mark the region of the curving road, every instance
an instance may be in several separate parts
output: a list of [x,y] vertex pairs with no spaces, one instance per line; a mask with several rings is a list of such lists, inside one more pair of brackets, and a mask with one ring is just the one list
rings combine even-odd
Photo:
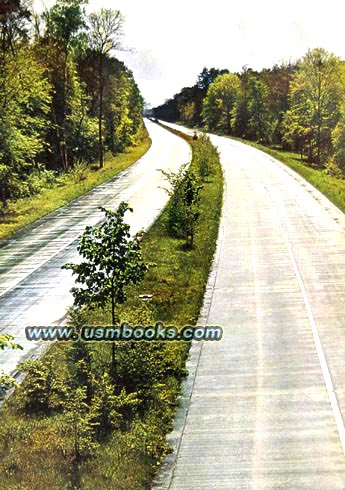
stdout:
[[208,286],[207,298],[200,322],[223,326],[224,332],[222,341],[193,345],[185,396],[170,440],[175,446],[175,451],[158,475],[153,487],[175,490],[306,490],[345,490],[344,428],[345,404],[345,216],[316,190],[291,170],[264,153],[227,138],[210,136],[220,152],[226,183],[222,221],[217,253]]
[[88,193],[22,230],[9,239],[0,242],[0,332],[13,334],[17,340],[24,348],[23,352],[7,350],[0,353],[0,369],[8,373],[13,372],[21,359],[39,352],[43,345],[39,343],[30,342],[25,339],[24,328],[28,325],[52,325],[61,323],[67,307],[73,302],[69,291],[74,282],[70,271],[61,270],[61,265],[69,261],[77,261],[76,241],[87,225],[93,225],[101,221],[103,214],[97,209],[101,205],[114,210],[122,200],[126,201],[134,209],[134,213],[128,213],[125,219],[130,225],[133,234],[139,230],[148,228],[161,211],[168,199],[166,192],[160,187],[166,184],[159,169],[176,171],[180,165],[190,160],[190,149],[188,144],[150,121],[145,121],[152,141],[151,149],[133,165],[108,182],[97,187]]

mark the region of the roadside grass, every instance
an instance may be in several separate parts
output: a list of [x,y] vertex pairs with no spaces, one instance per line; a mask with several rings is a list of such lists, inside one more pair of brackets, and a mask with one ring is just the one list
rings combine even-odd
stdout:
[[[300,175],[327,197],[335,205],[343,212],[345,212],[345,179],[341,179],[327,174],[323,169],[316,168],[311,166],[302,160],[299,153],[273,148],[241,138],[232,136],[231,137],[223,135],[224,136],[236,140],[260,150],[270,155],[285,164]],[[193,128],[204,132],[205,128]],[[176,134],[182,135],[184,134],[176,130]],[[183,124],[177,122],[176,124]]]
[[[49,414],[28,414],[22,410],[29,376],[0,409],[2,423],[0,429],[0,488],[11,490],[44,490],[48,487],[52,490],[108,490],[112,488],[119,490],[133,490],[148,489],[160,461],[169,451],[166,441],[166,434],[171,430],[181,382],[186,373],[185,365],[190,344],[185,342],[116,342],[117,383],[121,386],[133,385],[141,398],[141,413],[123,427],[110,432],[93,451],[92,456],[76,464],[71,459],[71,446],[73,449],[73,431],[68,429],[60,410],[51,410]],[[193,248],[185,249],[184,240],[170,237],[167,232],[168,208],[166,208],[142,240],[142,249],[145,260],[151,264],[142,284],[129,289],[127,302],[118,309],[119,321],[137,325],[149,325],[158,320],[167,325],[183,326],[197,322],[216,245],[222,203],[223,177],[219,161],[214,161],[212,174],[205,179],[201,193],[201,210]],[[67,386],[71,383],[69,367],[69,358],[73,343],[56,343],[49,350],[43,359],[52,364],[52,372],[58,377],[49,380],[50,385]],[[111,345],[106,342],[89,342],[86,347],[91,351],[92,367],[99,378],[111,361]],[[110,325],[111,317],[110,310],[96,310],[87,313],[87,325]],[[138,297],[144,293],[151,294],[153,298],[145,302]],[[196,171],[196,163],[194,158],[190,168]],[[195,143],[188,137],[184,135],[193,147]]]
[[55,210],[86,193],[96,186],[110,179],[118,174],[118,173],[131,165],[147,152],[151,144],[147,131],[143,129],[142,139],[138,145],[127,149],[124,153],[119,154],[114,157],[105,160],[104,167],[98,170],[98,164],[93,164],[87,167],[80,169],[80,172],[73,170],[61,176],[48,188],[43,189],[40,193],[28,198],[20,199],[14,202],[9,202],[8,209],[4,212],[0,213],[0,239],[7,238],[20,229]]
[[309,165],[301,160],[299,153],[275,149],[263,145],[239,138],[230,137],[258,149],[268,154],[282,162],[295,171],[321,192],[334,204],[343,212],[345,212],[345,180],[334,177],[330,175],[327,175],[323,169],[316,168]]

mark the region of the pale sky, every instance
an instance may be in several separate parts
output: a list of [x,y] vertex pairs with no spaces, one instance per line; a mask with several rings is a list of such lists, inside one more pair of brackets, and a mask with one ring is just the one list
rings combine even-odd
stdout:
[[[186,86],[190,86],[194,84],[203,67],[227,68],[231,71],[240,71],[244,64],[254,69],[270,68],[276,63],[297,59],[303,56],[309,48],[322,47],[345,60],[344,0],[329,0],[321,5],[314,0],[240,0],[236,1],[212,0],[89,0],[88,11],[94,11],[102,7],[120,10],[125,17],[123,45],[131,48],[134,52],[117,52],[115,56],[124,61],[133,72],[135,79],[146,101],[154,106],[162,103]],[[50,4],[55,0],[44,0],[46,4]],[[36,6],[43,0],[35,0]]]

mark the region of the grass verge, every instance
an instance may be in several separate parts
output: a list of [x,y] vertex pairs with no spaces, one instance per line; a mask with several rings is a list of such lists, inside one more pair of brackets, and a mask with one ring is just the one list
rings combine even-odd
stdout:
[[[95,490],[139,490],[148,488],[159,462],[169,450],[164,439],[171,429],[181,381],[186,373],[185,366],[190,344],[181,342],[116,342],[116,384],[110,383],[108,372],[111,359],[111,345],[106,342],[87,343],[55,343],[16,392],[0,409],[2,423],[0,427],[0,487],[9,490]],[[159,320],[166,324],[180,326],[195,323],[198,317],[216,245],[222,201],[223,177],[219,162],[214,162],[212,174],[204,180],[200,203],[201,211],[193,248],[185,250],[184,240],[170,237],[167,233],[168,208],[164,210],[142,241],[143,256],[152,264],[142,283],[128,292],[128,301],[118,312],[121,321],[147,325]],[[88,312],[81,323],[109,325],[111,316],[108,310]],[[94,437],[93,425],[100,417],[108,429]],[[78,399],[78,394],[85,384],[92,389],[88,399]],[[152,293],[152,300],[144,302],[138,298],[141,293]],[[195,172],[197,163],[194,158],[190,168]]]
[[334,177],[330,175],[327,175],[323,169],[314,168],[300,160],[299,154],[292,152],[270,148],[259,144],[238,138],[233,138],[235,139],[260,150],[268,154],[282,162],[295,171],[321,192],[334,204],[343,212],[345,212],[345,180]]
[[0,239],[7,238],[20,229],[55,210],[67,204],[71,201],[86,193],[96,186],[110,179],[118,174],[118,173],[131,165],[146,153],[152,143],[145,129],[143,132],[142,141],[136,146],[128,149],[124,152],[106,161],[102,169],[98,169],[96,165],[92,165],[80,175],[72,171],[66,174],[55,182],[50,188],[43,189],[40,193],[28,198],[24,198],[14,202],[10,202],[5,214],[0,214]]
[[[314,168],[301,160],[299,153],[276,149],[272,148],[241,138],[231,136],[230,138],[236,140],[260,150],[270,155],[290,167],[321,192],[334,204],[343,212],[345,212],[345,180],[326,174],[323,169]],[[185,135],[179,131],[175,131],[175,134],[178,134],[183,137]]]

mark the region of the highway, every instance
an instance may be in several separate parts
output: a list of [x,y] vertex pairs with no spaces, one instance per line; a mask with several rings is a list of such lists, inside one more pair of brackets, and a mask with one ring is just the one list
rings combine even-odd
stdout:
[[14,335],[16,341],[25,349],[21,350],[8,350],[0,352],[0,369],[8,373],[14,373],[18,362],[39,353],[43,347],[43,343],[26,341],[24,327],[32,325],[59,325],[66,314],[66,308],[74,302],[69,291],[74,282],[70,271],[61,270],[61,266],[67,262],[75,262],[79,259],[76,249],[78,236],[83,232],[86,226],[98,224],[104,215],[97,207],[102,206],[115,210],[121,201],[126,201],[134,209],[133,213],[128,212],[125,217],[126,222],[130,224],[132,234],[149,227],[166,204],[169,195],[161,188],[167,184],[159,169],[175,171],[183,164],[190,160],[190,147],[186,142],[147,120],[145,122],[152,141],[151,148],[140,160],[108,182],[97,187],[88,193],[20,231],[9,239],[0,241],[0,332]]
[[164,463],[153,484],[153,489],[188,490],[345,490],[344,426],[345,396],[345,216],[315,189],[294,172],[264,153],[241,143],[224,137],[211,136],[212,141],[219,149],[226,182],[223,210],[217,251],[199,324],[220,325],[225,330],[221,342],[193,343],[189,365],[189,376],[169,441],[176,448]]

